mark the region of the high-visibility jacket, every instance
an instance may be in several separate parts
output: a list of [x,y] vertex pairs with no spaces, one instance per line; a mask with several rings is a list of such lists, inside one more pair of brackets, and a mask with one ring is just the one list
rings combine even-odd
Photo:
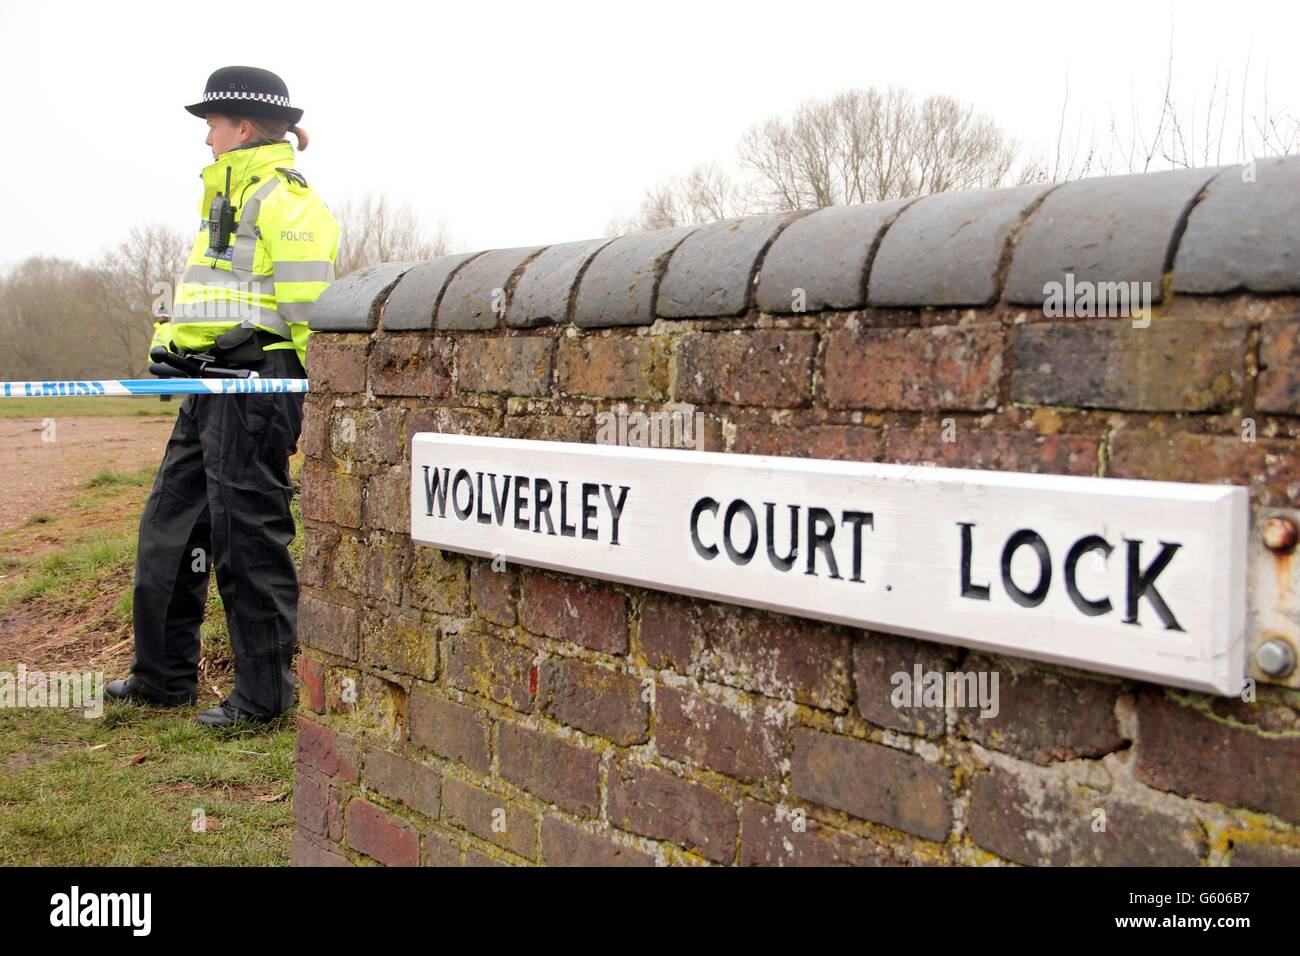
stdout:
[[[228,151],[202,171],[203,195],[200,205],[201,223],[175,295],[170,322],[158,328],[151,344],[200,351],[208,349],[218,335],[241,326],[255,326],[281,336],[285,340],[267,348],[295,348],[300,361],[306,366],[307,314],[313,302],[333,280],[341,227],[295,167],[295,154],[291,144],[284,142]],[[219,253],[210,247],[207,217],[213,197],[226,189],[226,169],[231,171],[230,201],[235,207],[236,224],[229,247]]]

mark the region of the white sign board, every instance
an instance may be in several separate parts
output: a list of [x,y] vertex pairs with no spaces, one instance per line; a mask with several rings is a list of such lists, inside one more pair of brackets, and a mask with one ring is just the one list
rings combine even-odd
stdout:
[[420,433],[412,447],[411,534],[416,543],[534,566],[1227,695],[1240,694],[1243,684],[1248,493],[1242,487],[1027,474]]

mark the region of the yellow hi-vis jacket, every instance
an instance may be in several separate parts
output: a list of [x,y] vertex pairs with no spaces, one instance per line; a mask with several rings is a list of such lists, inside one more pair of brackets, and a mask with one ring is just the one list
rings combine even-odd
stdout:
[[[158,327],[151,344],[177,349],[207,350],[219,334],[241,326],[255,326],[281,336],[286,341],[268,348],[294,348],[306,368],[307,313],[313,303],[334,278],[334,267],[341,229],[325,205],[296,170],[293,146],[286,142],[229,151],[201,172],[204,190],[200,207],[201,223],[174,298],[171,321]],[[213,196],[225,190],[226,168],[231,170],[230,200],[235,207],[236,226],[229,245],[221,254],[210,248],[207,218]]]

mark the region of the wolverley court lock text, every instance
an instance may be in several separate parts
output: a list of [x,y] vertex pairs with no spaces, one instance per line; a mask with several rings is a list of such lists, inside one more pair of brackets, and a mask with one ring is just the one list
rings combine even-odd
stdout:
[[412,440],[411,535],[415,543],[651,588],[1197,688],[1238,693],[1243,671],[1244,561],[1234,562],[1249,526],[1244,488],[1024,474],[421,433]]

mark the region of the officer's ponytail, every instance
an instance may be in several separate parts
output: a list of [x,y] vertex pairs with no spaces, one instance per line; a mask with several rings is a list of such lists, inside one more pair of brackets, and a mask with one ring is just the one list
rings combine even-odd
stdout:
[[309,141],[309,136],[307,132],[296,125],[290,125],[287,131],[294,134],[297,140],[297,150],[302,151],[307,148]]

